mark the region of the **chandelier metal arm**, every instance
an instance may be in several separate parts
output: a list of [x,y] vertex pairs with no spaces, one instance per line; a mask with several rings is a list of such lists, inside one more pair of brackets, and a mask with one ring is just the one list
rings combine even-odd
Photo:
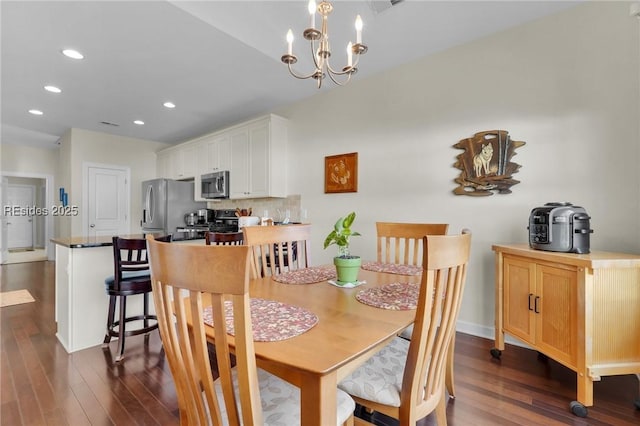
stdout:
[[308,75],[300,75],[295,72],[292,68],[291,63],[288,64],[288,69],[291,75],[298,79],[307,79],[313,77],[317,72],[317,70]]
[[328,73],[329,78],[337,85],[342,86],[346,85],[350,81],[352,73],[343,73],[337,75],[342,75],[346,74],[348,75],[345,81],[341,82],[337,80],[334,73]]

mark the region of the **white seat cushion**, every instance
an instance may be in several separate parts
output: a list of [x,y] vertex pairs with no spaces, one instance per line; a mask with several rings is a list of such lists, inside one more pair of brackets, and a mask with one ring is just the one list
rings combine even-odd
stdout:
[[343,390],[351,395],[390,406],[400,407],[400,394],[405,366],[410,342],[397,336],[386,346],[368,360],[360,367],[338,384],[339,389]]
[[412,323],[411,325],[404,329],[399,335],[401,337],[407,340],[411,340],[412,335],[414,326]]
[[[258,369],[259,390],[262,402],[262,407],[265,426],[290,426],[301,424],[300,401],[300,389],[277,377],[261,369]],[[349,395],[338,389],[337,392],[337,415],[336,424],[341,425],[352,415],[355,409],[355,403]],[[226,411],[222,397],[222,391],[220,386],[219,379],[215,380],[216,392],[221,409],[225,425],[227,425]],[[236,394],[238,397],[237,376],[237,371],[234,367],[232,371]]]

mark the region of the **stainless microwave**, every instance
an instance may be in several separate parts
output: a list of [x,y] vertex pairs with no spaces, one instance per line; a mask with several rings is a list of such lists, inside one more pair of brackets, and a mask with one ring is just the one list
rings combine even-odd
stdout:
[[207,199],[222,199],[229,198],[229,171],[220,171],[201,176],[201,197]]

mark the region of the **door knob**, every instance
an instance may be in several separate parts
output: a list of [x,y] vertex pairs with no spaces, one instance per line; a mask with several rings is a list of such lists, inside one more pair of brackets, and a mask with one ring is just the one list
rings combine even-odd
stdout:
[[95,227],[95,224],[90,224],[90,227],[93,228]]

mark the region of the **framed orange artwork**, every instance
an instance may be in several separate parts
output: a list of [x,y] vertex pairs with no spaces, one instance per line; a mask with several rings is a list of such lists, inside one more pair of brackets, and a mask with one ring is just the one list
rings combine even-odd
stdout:
[[358,166],[358,152],[329,156],[325,156],[325,193],[334,193],[357,192]]

